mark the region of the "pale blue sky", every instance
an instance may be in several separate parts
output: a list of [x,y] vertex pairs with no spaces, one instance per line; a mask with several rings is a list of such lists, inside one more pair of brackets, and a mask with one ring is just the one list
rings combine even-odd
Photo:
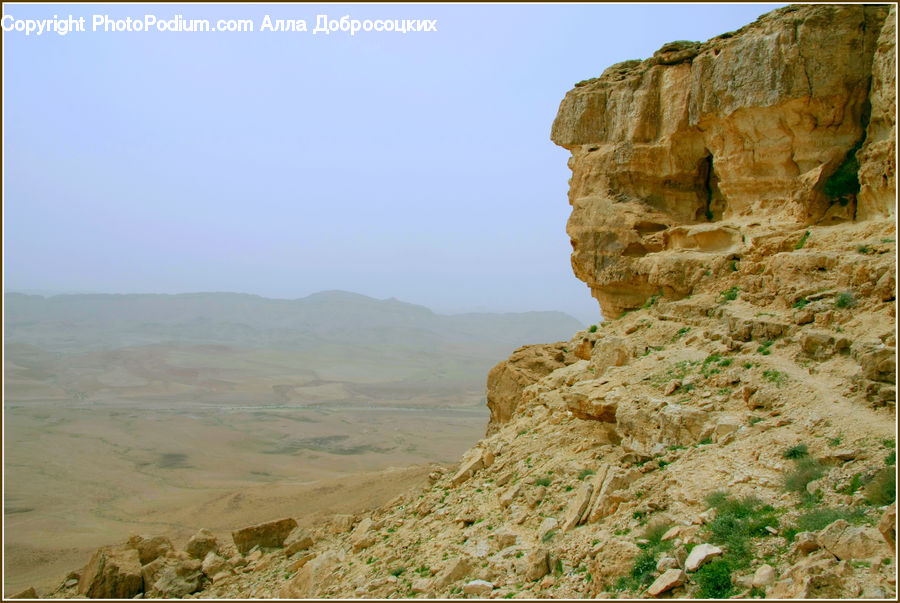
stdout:
[[777,5],[223,5],[4,5],[4,12],[19,18],[106,14],[123,17],[254,18],[258,27],[263,15],[306,19],[312,29],[319,12],[333,17],[437,19],[438,33],[375,33],[316,35],[310,33],[79,33],[25,37],[17,32],[4,33],[4,273],[6,290],[89,292],[152,292],[231,291],[292,298],[327,289],[345,289],[381,298],[395,297],[446,312],[476,308],[513,311],[554,309],[569,312],[590,323],[600,316],[586,286],[572,275],[569,259],[566,151],[549,142],[550,127],[561,99],[576,81],[597,76],[611,63],[649,56],[665,42],[677,39],[704,40],[748,23]]

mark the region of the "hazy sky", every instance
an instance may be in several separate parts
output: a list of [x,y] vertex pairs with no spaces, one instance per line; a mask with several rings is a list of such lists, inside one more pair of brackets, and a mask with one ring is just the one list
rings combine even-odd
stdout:
[[[568,311],[588,322],[599,318],[599,308],[571,271],[566,233],[568,153],[549,141],[550,127],[562,98],[576,81],[597,76],[611,63],[649,56],[665,42],[677,39],[703,40],[747,24],[776,5],[224,5],[3,5],[5,14],[18,18],[86,17],[87,33],[28,35],[3,33],[4,120],[4,273],[6,290],[77,292],[154,292],[231,291],[292,298],[327,289],[345,289],[381,298],[395,297],[446,312],[476,308],[514,311],[548,309]],[[255,33],[90,32],[93,14],[123,17],[251,18]],[[360,19],[437,19],[437,32],[313,35],[317,14]],[[310,31],[303,33],[257,31],[264,17],[306,19]]]

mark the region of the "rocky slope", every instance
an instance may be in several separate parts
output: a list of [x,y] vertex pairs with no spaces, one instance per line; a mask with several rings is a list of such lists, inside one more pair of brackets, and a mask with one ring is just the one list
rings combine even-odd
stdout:
[[491,421],[486,435],[453,469],[435,468],[428,487],[400,494],[389,504],[358,516],[338,516],[307,531],[282,521],[234,534],[234,543],[213,542],[202,532],[180,553],[142,538],[100,553],[54,596],[108,593],[212,597],[729,597],[896,597],[895,506],[896,193],[895,186],[894,9],[882,6],[806,6],[782,8],[739,30],[705,42],[668,43],[649,60],[620,63],[569,91],[553,126],[553,140],[571,150],[572,264],[611,319],[558,344],[521,348],[492,371],[487,382]]

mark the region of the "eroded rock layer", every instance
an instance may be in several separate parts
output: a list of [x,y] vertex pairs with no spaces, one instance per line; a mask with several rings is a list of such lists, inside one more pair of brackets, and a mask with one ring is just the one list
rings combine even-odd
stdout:
[[[703,275],[723,257],[747,252],[755,234],[786,225],[794,227],[894,215],[893,114],[893,15],[886,6],[807,6],[778,9],[736,32],[724,34],[704,43],[682,42],[667,44],[650,59],[614,64],[598,78],[579,83],[566,95],[552,128],[552,140],[572,152],[569,199],[573,209],[567,228],[573,245],[572,264],[577,276],[588,284],[609,318],[639,306],[658,291],[676,299],[690,293]],[[860,148],[862,190],[829,185],[829,180]]]

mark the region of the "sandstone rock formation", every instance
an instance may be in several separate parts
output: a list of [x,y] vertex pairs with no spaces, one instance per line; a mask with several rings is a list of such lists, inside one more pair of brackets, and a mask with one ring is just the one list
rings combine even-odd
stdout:
[[494,432],[502,425],[507,422],[518,404],[524,388],[557,369],[574,361],[564,344],[560,342],[555,344],[544,344],[521,347],[514,352],[511,357],[495,366],[489,373],[487,383],[487,402],[491,415],[487,431],[489,435]]
[[655,293],[678,299],[692,292],[709,269],[714,271],[754,246],[754,237],[772,225],[790,225],[795,229],[820,222],[853,219],[857,199],[828,197],[826,184],[851,152],[863,144],[859,214],[862,218],[894,215],[893,22],[887,6],[806,6],[780,8],[736,32],[698,44],[667,45],[651,59],[621,63],[606,70],[599,78],[582,82],[565,96],[552,129],[552,140],[572,152],[569,200],[573,208],[567,229],[573,244],[572,264],[577,276],[588,284],[608,318],[641,306]]

